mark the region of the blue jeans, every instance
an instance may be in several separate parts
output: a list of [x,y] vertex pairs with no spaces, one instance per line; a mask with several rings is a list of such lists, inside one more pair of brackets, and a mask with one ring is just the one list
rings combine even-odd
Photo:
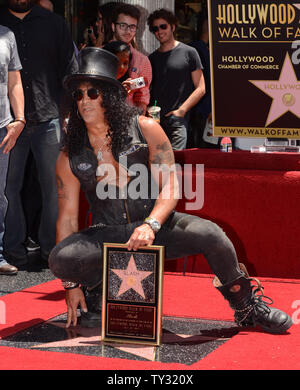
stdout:
[[7,178],[6,194],[8,201],[8,206],[5,223],[6,223],[6,229],[4,239],[4,250],[11,255],[20,256],[24,256],[26,252],[24,245],[26,238],[26,223],[20,194],[23,184],[25,168],[30,149],[36,162],[38,179],[40,183],[42,195],[42,205],[41,218],[38,235],[42,253],[47,255],[55,245],[56,239],[56,222],[58,213],[56,179],[56,163],[60,148],[61,134],[59,119],[52,120],[34,125],[27,124],[16,143],[10,154],[9,164]]
[[[7,200],[5,194],[5,190],[6,180],[8,165],[9,155],[3,153],[3,147],[0,150],[0,266],[7,264],[3,257],[3,239],[5,227],[4,222],[7,209]],[[5,127],[0,129],[0,144],[6,135],[7,131]]]
[[186,148],[187,143],[187,139],[188,121],[186,118],[178,117],[174,115],[169,115],[171,116],[161,118],[161,125],[169,139],[171,143],[173,150],[182,150]]

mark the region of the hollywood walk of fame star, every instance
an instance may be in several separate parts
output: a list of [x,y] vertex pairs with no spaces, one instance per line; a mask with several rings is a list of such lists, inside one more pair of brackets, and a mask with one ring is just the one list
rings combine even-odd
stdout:
[[300,83],[296,76],[296,74],[292,62],[288,53],[287,52],[284,62],[279,79],[280,80],[248,80],[266,94],[273,98],[273,101],[268,116],[265,126],[267,126],[289,111],[299,118],[300,118]]
[[[79,325],[72,329],[65,329],[65,322],[55,321],[50,320],[45,323],[55,327],[62,328],[67,332],[67,339],[54,341],[35,345],[30,348],[38,349],[65,348],[63,349],[78,347],[96,347],[99,351],[99,356],[106,357],[105,349],[100,349],[102,345],[101,338],[101,328],[84,328]],[[163,344],[175,345],[196,345],[206,343],[212,341],[218,341],[223,342],[231,339],[227,337],[209,336],[198,334],[192,335],[166,331],[167,332],[163,332],[162,339]],[[117,350],[131,354],[150,361],[161,360],[157,358],[157,347],[153,346],[139,345],[112,343],[113,344],[106,343],[106,345]],[[120,358],[117,354],[116,358]]]
[[[75,328],[71,329],[66,329],[64,322],[58,322],[49,320],[47,323],[53,326],[65,329],[68,337],[66,340],[61,340],[35,345],[31,348],[36,349],[62,348],[87,347],[95,347],[99,348],[102,346],[101,337],[101,328],[84,328],[79,325]],[[137,356],[151,361],[155,361],[155,347],[113,343],[113,344],[106,343],[106,345],[110,345],[111,347],[124,352],[130,353]],[[102,350],[103,357],[105,357],[105,350]],[[100,354],[100,348],[99,351]]]
[[111,269],[122,281],[117,297],[121,296],[123,294],[128,290],[132,289],[145,299],[145,294],[141,282],[146,278],[154,272],[148,271],[140,271],[137,269],[135,261],[133,255],[132,255],[128,264],[127,269]]

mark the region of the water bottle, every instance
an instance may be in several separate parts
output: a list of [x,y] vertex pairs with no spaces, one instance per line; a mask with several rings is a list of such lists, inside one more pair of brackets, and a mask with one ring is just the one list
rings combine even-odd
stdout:
[[220,148],[221,151],[224,152],[232,152],[232,142],[230,138],[228,137],[223,137],[221,141]]

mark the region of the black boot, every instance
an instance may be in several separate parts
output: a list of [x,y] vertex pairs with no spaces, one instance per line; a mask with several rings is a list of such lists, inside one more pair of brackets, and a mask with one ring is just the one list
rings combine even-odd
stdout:
[[82,287],[82,289],[84,294],[88,312],[81,310],[81,314],[80,325],[83,327],[92,328],[96,328],[101,327],[101,318],[102,296],[102,282],[94,288]]
[[[263,288],[261,285],[260,281],[254,278],[247,278],[246,276],[242,276],[234,281],[225,285],[222,285],[217,277],[215,277],[213,283],[216,288],[221,292],[225,299],[229,301],[230,307],[235,311],[234,318],[238,326],[253,327],[260,326],[265,331],[269,333],[278,334],[285,333],[290,328],[293,323],[292,319],[284,312],[278,309],[269,307],[273,302],[271,299],[263,295]],[[252,280],[258,284],[256,285],[251,285]],[[263,298],[270,301],[268,302],[264,301]]]

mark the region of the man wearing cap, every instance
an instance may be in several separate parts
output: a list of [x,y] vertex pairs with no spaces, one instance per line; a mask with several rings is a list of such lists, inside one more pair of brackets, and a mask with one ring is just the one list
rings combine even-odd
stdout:
[[[261,291],[260,282],[256,280],[258,287],[252,292],[251,280],[240,268],[234,247],[220,227],[210,221],[194,216],[174,211],[178,200],[178,187],[173,150],[170,143],[161,126],[152,119],[139,115],[137,109],[128,105],[125,100],[127,94],[117,79],[118,59],[110,52],[97,48],[85,48],[79,54],[79,71],[67,77],[63,83],[72,96],[70,115],[63,149],[59,156],[57,164],[57,181],[59,200],[59,214],[57,224],[57,245],[50,254],[49,265],[55,276],[63,280],[68,311],[67,327],[77,324],[77,307],[81,306],[81,326],[99,327],[101,318],[102,264],[103,243],[127,243],[129,251],[134,251],[144,246],[155,244],[165,247],[166,259],[177,258],[202,252],[216,276],[214,284],[227,300],[235,311],[235,321],[241,325],[261,326],[266,332],[283,333],[292,325],[292,320],[286,313],[274,308],[269,308],[256,292]],[[78,220],[81,188],[85,191],[92,215],[92,225],[86,230],[78,231]],[[144,195],[137,193],[135,183],[138,179]]]

